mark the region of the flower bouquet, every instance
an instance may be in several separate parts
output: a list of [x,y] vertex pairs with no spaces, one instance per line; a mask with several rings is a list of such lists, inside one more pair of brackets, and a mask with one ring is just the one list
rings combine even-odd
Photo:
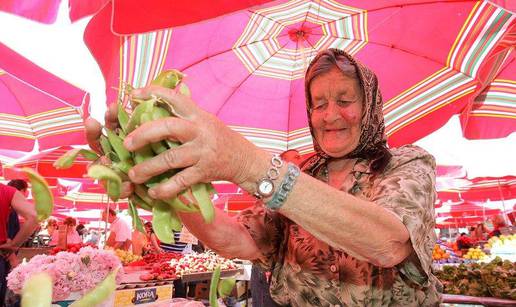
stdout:
[[[116,268],[121,268],[121,263],[119,259],[113,252],[101,250],[87,246],[80,249],[77,253],[65,252],[60,252],[55,255],[38,255],[32,258],[29,262],[21,264],[10,273],[7,278],[7,284],[10,289],[17,294],[21,293],[25,281],[33,274],[41,272],[45,272],[49,274],[53,281],[53,301],[64,300],[73,293],[78,293],[83,294],[94,288],[100,282],[105,279],[108,274]],[[122,269],[120,269],[116,277],[117,283],[121,281]]]

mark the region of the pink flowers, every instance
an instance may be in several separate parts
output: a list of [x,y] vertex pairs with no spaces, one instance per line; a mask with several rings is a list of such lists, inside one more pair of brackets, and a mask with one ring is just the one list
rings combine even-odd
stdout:
[[[121,266],[120,260],[113,252],[109,251],[99,250],[88,246],[81,248],[77,254],[66,252],[60,252],[54,256],[44,255],[38,255],[34,257],[28,262],[17,267],[8,275],[7,279],[9,288],[16,293],[20,293],[25,281],[32,274],[43,271],[49,273],[54,282],[53,291],[53,301],[63,300],[73,292],[79,292],[82,294],[88,291],[105,278],[109,272],[116,268]],[[120,283],[122,270],[119,270],[116,281]]]

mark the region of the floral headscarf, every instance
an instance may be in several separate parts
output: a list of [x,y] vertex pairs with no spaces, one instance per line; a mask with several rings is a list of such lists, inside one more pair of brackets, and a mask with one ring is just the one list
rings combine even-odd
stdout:
[[384,132],[383,101],[378,85],[378,81],[376,75],[368,68],[347,53],[338,49],[330,48],[319,53],[311,62],[307,70],[305,77],[305,89],[308,118],[310,129],[313,139],[314,147],[316,154],[303,164],[303,170],[310,173],[315,174],[320,167],[326,164],[330,157],[322,150],[315,137],[311,120],[311,104],[310,85],[307,77],[313,65],[317,62],[324,56],[330,56],[338,59],[344,57],[353,65],[355,66],[363,93],[363,111],[361,123],[361,130],[359,142],[356,148],[345,157],[348,158],[359,158],[368,159],[374,161],[384,158],[391,158],[386,145],[386,140]]

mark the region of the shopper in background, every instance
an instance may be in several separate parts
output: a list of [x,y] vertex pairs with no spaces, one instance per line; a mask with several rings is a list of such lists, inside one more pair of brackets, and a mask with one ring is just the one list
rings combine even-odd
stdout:
[[77,223],[75,218],[71,217],[67,217],[63,222],[63,224],[66,228],[66,243],[67,245],[71,244],[75,244],[82,243],[82,238],[78,233],[76,229]]
[[56,246],[58,243],[59,234],[58,229],[58,222],[57,220],[53,218],[48,218],[46,224],[46,229],[50,238],[50,240],[48,244],[50,246]]
[[475,229],[471,234],[471,239],[476,242],[483,241],[485,241],[487,238],[488,232],[484,224],[482,223],[480,223],[476,225]]
[[[16,252],[19,248],[39,226],[35,209],[33,204],[27,201],[24,195],[15,188],[0,183],[0,264],[0,304],[4,303],[6,290],[6,278],[9,268],[9,264],[8,260],[11,254]],[[24,223],[20,226],[19,230],[11,240],[8,235],[8,223],[11,210],[13,210],[24,218]]]
[[110,232],[107,238],[105,245],[114,249],[130,250],[132,243],[132,234],[130,225],[125,221],[117,216],[116,212],[112,209],[107,209],[102,212],[102,220],[110,223]]
[[489,233],[488,238],[490,238],[496,236],[500,236],[502,233],[502,229],[506,227],[507,227],[507,225],[502,215],[497,215],[492,218],[493,230]]
[[148,243],[145,249],[147,254],[148,253],[158,253],[162,252],[160,245],[159,240],[155,234],[152,227],[152,223],[150,222],[146,222],[145,224],[145,228],[147,236],[147,241]]
[[[144,228],[144,232],[142,232],[136,228],[132,230],[132,252],[134,255],[138,255],[140,256],[144,254],[145,249],[149,242],[148,241],[148,237],[145,229]],[[140,222],[143,226],[145,222],[144,220],[140,218]],[[133,225],[135,224],[133,221]]]

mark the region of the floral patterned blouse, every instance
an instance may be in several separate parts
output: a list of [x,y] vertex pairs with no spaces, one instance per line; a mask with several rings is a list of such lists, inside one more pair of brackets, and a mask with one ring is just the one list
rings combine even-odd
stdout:
[[[393,157],[383,173],[374,177],[370,175],[368,162],[359,160],[341,188],[359,198],[372,201],[395,214],[408,229],[414,252],[400,264],[392,268],[382,268],[354,258],[342,250],[335,248],[317,239],[301,227],[276,212],[269,211],[260,206],[242,212],[239,218],[246,227],[265,257],[256,263],[264,269],[272,272],[270,286],[272,298],[281,305],[302,306],[438,306],[441,300],[442,286],[431,272],[432,250],[436,240],[434,229],[435,220],[433,207],[435,199],[435,162],[432,156],[419,147],[410,145],[391,150]],[[316,177],[326,182],[327,169],[322,169]]]

